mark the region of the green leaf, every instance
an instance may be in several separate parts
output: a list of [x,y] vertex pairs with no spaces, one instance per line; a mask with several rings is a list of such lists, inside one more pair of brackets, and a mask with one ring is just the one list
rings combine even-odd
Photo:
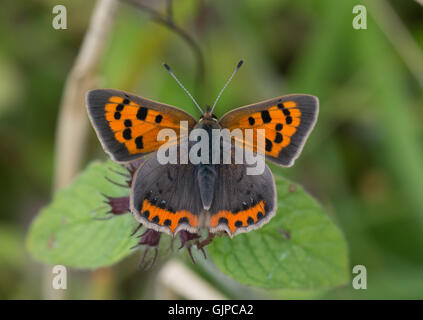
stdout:
[[108,208],[101,193],[111,196],[125,196],[129,195],[129,190],[106,181],[106,176],[119,183],[125,183],[124,177],[109,170],[113,167],[114,171],[127,172],[120,166],[110,161],[105,163],[94,162],[75,179],[71,185],[56,193],[51,204],[42,210],[32,223],[27,240],[27,247],[31,254],[39,261],[50,264],[62,264],[70,267],[85,268],[96,268],[110,265],[121,260],[132,252],[130,248],[136,244],[136,238],[130,236],[131,232],[137,224],[131,214],[126,214],[107,220],[100,220],[95,217],[104,217]]
[[[272,289],[281,288],[304,289],[327,288],[338,286],[346,283],[349,279],[347,249],[343,235],[324,212],[319,204],[300,187],[279,176],[275,176],[278,193],[278,211],[275,217],[267,224],[258,230],[237,236],[232,239],[222,237],[214,240],[208,247],[211,257],[221,271],[243,284],[252,285]],[[289,233],[289,237],[285,235],[282,233]]]

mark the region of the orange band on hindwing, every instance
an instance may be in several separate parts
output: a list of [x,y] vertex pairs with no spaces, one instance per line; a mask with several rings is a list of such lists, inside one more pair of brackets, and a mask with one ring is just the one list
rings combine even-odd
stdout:
[[210,221],[210,227],[214,228],[221,224],[226,224],[230,229],[232,234],[240,227],[247,227],[250,225],[255,224],[261,220],[266,214],[264,209],[265,205],[263,200],[254,206],[245,210],[239,211],[235,213],[231,211],[227,210],[223,210],[219,211],[211,216]]
[[180,210],[173,212],[155,205],[148,200],[144,199],[142,207],[139,211],[141,216],[148,220],[150,222],[162,227],[168,227],[172,233],[173,233],[178,226],[183,223],[187,223],[192,227],[198,227],[198,216],[197,216],[186,210]]

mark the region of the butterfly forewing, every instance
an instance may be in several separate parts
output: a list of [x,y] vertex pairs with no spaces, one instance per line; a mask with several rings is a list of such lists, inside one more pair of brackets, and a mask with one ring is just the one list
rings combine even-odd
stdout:
[[[277,164],[284,166],[291,166],[300,153],[305,142],[316,121],[318,113],[318,98],[310,95],[290,95],[235,109],[225,114],[220,122],[221,126],[231,130],[236,129],[240,129],[245,133],[245,129],[265,129],[265,142],[264,149],[267,159],[271,160]],[[245,147],[256,152],[257,148],[256,142],[257,131],[254,130],[254,134],[253,145],[249,144],[245,141]]]
[[172,128],[179,137],[180,121],[188,121],[188,129],[193,127],[196,122],[192,116],[184,111],[172,106],[142,98],[123,91],[107,89],[98,89],[88,92],[87,97],[87,105],[89,116],[99,138],[106,152],[108,152],[112,159],[121,162],[125,162],[130,161],[157,150],[165,141],[159,141],[157,137],[160,130],[166,128]]

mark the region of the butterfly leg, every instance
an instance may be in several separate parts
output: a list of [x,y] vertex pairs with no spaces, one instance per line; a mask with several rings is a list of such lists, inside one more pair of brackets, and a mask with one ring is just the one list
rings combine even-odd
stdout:
[[[198,242],[199,237],[200,239],[200,235],[188,232],[189,231],[183,230],[179,232],[179,236],[181,241],[181,245],[179,249],[185,247],[193,263],[195,264],[195,261],[192,255],[192,251],[191,251],[193,244],[199,243]],[[197,248],[202,251],[206,259],[206,257],[205,253],[203,249],[203,248]]]
[[139,224],[134,230],[131,234],[130,237],[134,236],[139,230],[142,226],[142,223],[139,223]]
[[129,173],[131,177],[132,178],[133,178],[136,171],[144,162],[146,160],[143,158],[141,159],[135,160],[125,165],[125,166]]
[[[144,251],[144,253],[139,265],[141,269],[147,270],[151,268],[155,263],[156,259],[158,255],[158,250],[161,234],[161,233],[151,229],[149,229],[139,236],[140,240],[135,246],[130,249],[135,248],[136,248],[142,245],[146,245],[147,246]],[[146,259],[147,255],[150,250],[154,250],[153,256],[150,262],[147,262]]]
[[181,242],[181,246],[178,248],[180,249],[187,246],[191,246],[192,245],[189,241],[197,239],[201,237],[197,234],[191,233],[185,230],[181,230],[179,233],[179,235]]
[[203,250],[203,248],[208,245],[209,245],[216,236],[220,237],[226,234],[225,231],[219,231],[221,232],[213,233],[209,232],[209,233],[206,239],[202,240],[201,242],[199,241],[196,242],[196,245],[198,249]]

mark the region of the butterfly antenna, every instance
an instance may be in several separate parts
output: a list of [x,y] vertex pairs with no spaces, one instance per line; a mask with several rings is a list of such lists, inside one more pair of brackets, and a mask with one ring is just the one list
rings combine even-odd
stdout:
[[166,63],[163,63],[163,65],[169,73],[175,80],[180,86],[188,95],[200,111],[202,115],[204,112],[199,105],[192,95],[190,93],[182,84],[178,79],[170,68]]
[[212,112],[221,96],[223,92],[226,88],[242,65],[243,64],[243,60],[240,60],[232,74],[229,79],[221,90],[212,106],[211,111]]

